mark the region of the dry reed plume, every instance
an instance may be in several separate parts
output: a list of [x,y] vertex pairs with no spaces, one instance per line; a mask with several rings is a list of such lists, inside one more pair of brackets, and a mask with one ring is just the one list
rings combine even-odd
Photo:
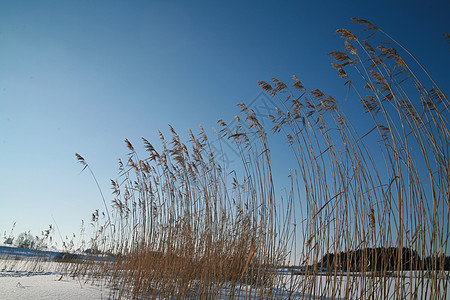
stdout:
[[[186,298],[191,297],[208,298],[218,294],[225,288],[230,288],[229,297],[235,296],[236,285],[247,283],[254,287],[269,286],[275,275],[276,267],[284,260],[282,249],[275,242],[273,189],[269,171],[265,169],[267,156],[252,161],[249,165],[255,171],[248,171],[242,183],[236,175],[232,177],[233,184],[228,186],[229,177],[221,167],[210,147],[206,134],[202,131],[198,139],[191,131],[189,144],[183,144],[171,126],[172,138],[168,142],[160,132],[160,139],[163,150],[159,153],[146,139],[142,139],[148,155],[141,160],[130,141],[125,141],[130,152],[125,163],[119,160],[120,179],[111,181],[114,195],[112,221],[111,225],[102,226],[96,239],[97,247],[115,254],[115,262],[103,262],[105,270],[97,272],[111,275],[111,285],[118,287],[117,297],[143,297],[156,298],[177,297]],[[253,183],[251,172],[256,172],[260,178],[267,176],[265,182]],[[107,226],[113,227],[111,237]],[[251,145],[241,146],[250,151]]]
[[[362,39],[346,29],[337,30],[345,42],[345,51],[332,51],[333,65],[349,90],[350,100],[360,104],[367,117],[365,126],[354,126],[334,98],[316,89],[308,91],[294,75],[292,88],[276,78],[258,84],[276,101],[277,115],[267,116],[272,122],[272,132],[284,135],[297,165],[290,176],[291,191],[283,206],[275,193],[267,129],[263,127],[254,111],[242,104],[237,128],[232,129],[225,121],[219,120],[221,138],[232,143],[242,159],[242,174],[225,170],[213,149],[202,127],[198,137],[190,132],[190,140],[184,144],[172,126],[170,141],[160,133],[161,151],[157,151],[148,140],[143,139],[147,155],[141,158],[130,141],[125,140],[129,153],[126,162],[119,161],[120,178],[112,181],[114,198],[112,213],[95,240],[99,248],[114,254],[115,260],[89,265],[101,274],[107,274],[111,284],[117,288],[114,297],[151,298],[216,298],[225,290],[229,298],[238,298],[243,282],[261,298],[272,298],[276,288],[290,288],[290,297],[308,299],[312,296],[351,299],[385,299],[392,296],[396,298],[435,299],[445,298],[448,280],[443,272],[449,234],[449,162],[448,99],[414,56],[379,28],[365,20],[353,19],[355,23],[365,26]],[[300,265],[301,275],[292,277],[289,283],[283,283],[276,269],[289,260]]]
[[[447,243],[449,236],[449,135],[448,126],[449,100],[415,57],[380,29],[365,20],[353,19],[355,23],[364,25],[367,36],[362,40],[347,29],[336,30],[345,41],[345,52],[332,51],[333,65],[349,90],[353,90],[372,125],[365,131],[360,131],[364,126],[354,127],[334,99],[318,90],[307,91],[295,75],[292,90],[277,79],[272,79],[272,85],[259,81],[260,86],[272,96],[279,99],[279,107],[277,116],[269,116],[273,122],[273,131],[284,133],[298,164],[298,194],[300,211],[297,219],[308,220],[296,226],[304,243],[299,259],[304,262],[305,272],[304,281],[298,284],[303,295],[329,295],[333,298],[358,299],[396,298],[437,299],[445,298],[448,282],[444,269],[444,259],[448,252]],[[326,267],[328,273],[325,279],[317,283],[316,278],[320,267]],[[404,271],[409,271],[416,280],[406,281]],[[334,253],[333,259],[320,260],[325,253]],[[408,57],[401,56],[394,46],[399,47]],[[380,34],[389,39],[389,43],[380,41]],[[369,43],[374,39],[380,46],[372,47]],[[346,277],[345,288],[342,287],[342,277]],[[423,81],[430,82],[431,88],[425,86]],[[358,277],[351,277],[352,272],[357,272]],[[393,247],[396,251],[387,251]]]

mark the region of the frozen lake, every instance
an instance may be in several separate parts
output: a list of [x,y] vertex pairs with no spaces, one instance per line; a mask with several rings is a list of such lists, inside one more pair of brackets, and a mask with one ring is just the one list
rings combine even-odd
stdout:
[[[289,269],[280,270],[278,280],[272,294],[261,296],[259,290],[250,288],[243,284],[235,287],[234,299],[361,299],[366,299],[373,296],[377,299],[397,299],[396,290],[400,284],[403,291],[400,299],[428,299],[433,298],[430,294],[432,280],[422,275],[405,272],[401,278],[391,277],[385,278],[375,277],[362,279],[358,273],[344,274],[334,277],[323,274],[318,276],[292,275]],[[0,258],[0,299],[62,299],[66,300],[77,299],[115,299],[113,291],[107,285],[105,279],[97,280],[93,283],[84,276],[70,276],[67,270],[71,263],[61,263],[41,258],[37,260],[30,257],[28,252],[16,248],[18,253],[14,253],[15,249],[9,248],[7,257]],[[440,274],[446,277],[438,288],[440,292],[436,299],[450,299],[449,282],[449,272]],[[220,292],[212,297],[216,299],[230,299],[231,291],[230,287],[225,284]],[[189,299],[195,299],[195,290]],[[384,290],[380,290],[380,286],[384,286]],[[350,291],[350,295],[345,293]]]

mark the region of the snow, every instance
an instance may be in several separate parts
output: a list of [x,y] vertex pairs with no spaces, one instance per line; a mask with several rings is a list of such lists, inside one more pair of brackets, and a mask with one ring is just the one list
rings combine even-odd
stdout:
[[40,251],[36,258],[32,255],[38,253],[34,250],[9,247],[1,247],[0,252],[0,299],[4,300],[9,299],[61,299],[65,300],[86,299],[109,299],[110,289],[100,281],[95,284],[85,281],[80,277],[73,277],[69,276],[67,271],[68,263],[55,262],[50,259],[60,253],[49,251]]
[[[66,300],[85,299],[110,299],[112,294],[108,287],[101,283],[93,284],[77,277],[73,278],[60,272],[54,271],[47,272],[43,271],[0,271],[0,299],[62,299]],[[289,292],[290,276],[284,275],[286,289],[281,288],[275,289],[274,294],[269,298],[278,299],[302,299],[301,293],[295,292]],[[235,299],[258,299],[258,290],[252,289],[250,298],[250,290],[248,286],[241,285],[235,295]],[[342,277],[342,281],[336,285],[337,290],[341,289],[342,294],[335,294],[336,299],[344,299],[344,292],[347,278]],[[320,296],[309,295],[303,299],[332,299],[332,290],[330,289]],[[229,288],[225,287],[217,297],[219,299],[228,299],[230,294]],[[392,283],[387,299],[396,299],[394,289],[396,279],[392,279]],[[325,284],[326,280],[326,276],[317,276],[316,280],[316,284]],[[405,282],[406,286],[414,283],[407,278]],[[355,287],[353,288],[359,289],[358,281],[354,281]],[[446,298],[450,297],[448,288],[446,291]],[[409,299],[411,295],[407,293],[404,298]],[[421,297],[419,292],[419,298]]]
[[[71,263],[54,262],[41,256],[37,259],[30,257],[27,252],[20,249],[15,250],[11,248],[4,250],[9,254],[0,257],[0,299],[61,299],[65,300],[78,299],[109,299],[114,298],[114,292],[105,283],[105,279],[94,282],[85,280],[83,276],[69,276],[68,268]],[[280,299],[333,299],[344,299],[346,287],[350,286],[354,295],[360,295],[362,290],[371,291],[367,287],[379,284],[371,279],[362,280],[359,274],[342,274],[342,276],[328,277],[324,274],[308,279],[303,275],[292,276],[288,270],[280,270],[278,287],[273,290],[274,294],[270,295],[260,295],[261,291],[249,287],[243,284],[238,286],[234,291],[234,299],[256,299],[261,298]],[[383,294],[376,292],[375,298],[396,299],[395,290],[399,283],[404,289],[403,299],[416,298],[410,294],[414,292],[419,299],[424,297],[428,298],[432,295],[421,290],[432,285],[431,279],[414,273],[405,272],[401,278],[386,277],[384,285],[387,289]],[[441,274],[447,278],[444,285],[439,287],[440,294],[437,298],[445,298],[450,299],[450,274],[446,272]],[[214,298],[219,299],[229,299],[231,294],[230,286],[225,285]],[[314,284],[315,291],[305,290],[302,298],[301,287],[306,287],[310,284]]]
[[17,299],[57,299],[72,300],[85,299],[108,299],[110,292],[106,287],[99,285],[94,285],[83,282],[77,278],[73,278],[52,272],[31,272],[9,271],[0,272],[0,299],[10,300]]

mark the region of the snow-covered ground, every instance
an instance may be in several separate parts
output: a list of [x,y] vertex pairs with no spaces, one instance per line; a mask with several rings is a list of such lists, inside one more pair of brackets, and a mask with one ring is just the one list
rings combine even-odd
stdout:
[[[78,299],[114,299],[112,291],[106,284],[104,280],[98,280],[94,283],[78,276],[72,277],[67,272],[68,263],[63,263],[41,258],[37,260],[27,256],[11,255],[15,249],[8,249],[8,256],[0,256],[0,299],[61,299],[65,300]],[[357,295],[362,299],[369,298],[369,294],[361,294],[362,289],[371,292],[371,287],[379,285],[376,280],[372,281],[367,278],[364,282],[357,273],[346,276],[329,277],[322,275],[307,279],[302,275],[292,276],[289,270],[280,271],[278,287],[273,290],[274,294],[261,296],[258,290],[252,289],[245,285],[240,285],[234,294],[233,299],[345,299],[345,289],[349,286],[353,295]],[[381,299],[397,299],[395,291],[400,284],[404,290],[402,298],[429,299],[431,295],[425,292],[432,284],[431,279],[406,272],[399,281],[397,278],[384,278],[386,291],[374,293]],[[438,288],[440,293],[435,299],[450,299],[450,274],[442,272],[443,276],[447,276],[446,283]],[[211,298],[218,299],[229,299],[231,294],[230,287],[224,286],[220,293]],[[309,286],[314,286],[313,290],[301,290]],[[411,293],[417,293],[415,297],[411,297]],[[194,293],[190,299],[196,299]],[[16,255],[23,251],[18,249]]]
[[58,263],[53,260],[62,252],[50,251],[38,251],[34,250],[17,248],[9,246],[0,246],[0,300],[13,299],[60,299],[64,300],[87,299],[109,299],[110,291],[105,285],[100,282],[93,284],[90,282],[85,282],[81,277],[69,277],[65,263]]
[[[111,291],[105,284],[86,282],[81,278],[77,277],[73,278],[58,271],[13,271],[0,271],[0,299],[61,299],[65,300],[78,299],[111,299]],[[290,276],[284,276],[285,285],[275,290],[273,294],[268,298],[273,299],[332,299],[333,291],[332,284],[326,292],[313,295],[306,293],[304,298],[302,298],[302,294],[298,292],[289,292],[290,282]],[[234,299],[258,299],[258,290],[253,290],[250,298],[250,289],[243,284],[235,295]],[[344,292],[347,278],[342,277],[342,281],[335,285],[334,295],[335,299],[344,299],[345,294]],[[384,299],[396,299],[395,294],[395,280],[393,279],[389,287],[389,291]],[[221,293],[215,297],[219,299],[229,299],[230,291],[225,287]],[[450,294],[448,289],[437,298],[439,299],[450,299]],[[325,284],[326,280],[325,276],[318,276],[316,280],[316,284]],[[407,279],[404,283],[407,288],[415,282]],[[353,289],[361,289],[357,281],[353,281]],[[404,295],[406,299],[411,299],[410,290]],[[422,299],[422,297],[430,297],[430,295],[420,294],[417,299]],[[341,289],[341,294],[336,292]]]
[[9,299],[13,300],[20,299],[60,299],[64,300],[95,299],[109,299],[110,290],[104,286],[98,285],[87,284],[81,281],[77,278],[73,278],[52,272],[38,272],[4,271],[0,273],[0,298],[5,300]]

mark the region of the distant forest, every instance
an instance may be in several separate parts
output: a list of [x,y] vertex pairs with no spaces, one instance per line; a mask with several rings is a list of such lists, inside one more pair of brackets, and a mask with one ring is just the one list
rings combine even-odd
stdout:
[[388,248],[370,248],[355,250],[356,251],[341,252],[336,254],[332,253],[328,253],[324,255],[321,261],[318,265],[329,270],[337,269],[342,270],[358,271],[362,270],[369,271],[390,271],[399,270],[399,257],[402,256],[402,270],[450,270],[450,256],[444,257],[433,257],[429,256],[423,259],[420,256],[417,251],[404,247],[400,253],[400,249],[392,247]]

